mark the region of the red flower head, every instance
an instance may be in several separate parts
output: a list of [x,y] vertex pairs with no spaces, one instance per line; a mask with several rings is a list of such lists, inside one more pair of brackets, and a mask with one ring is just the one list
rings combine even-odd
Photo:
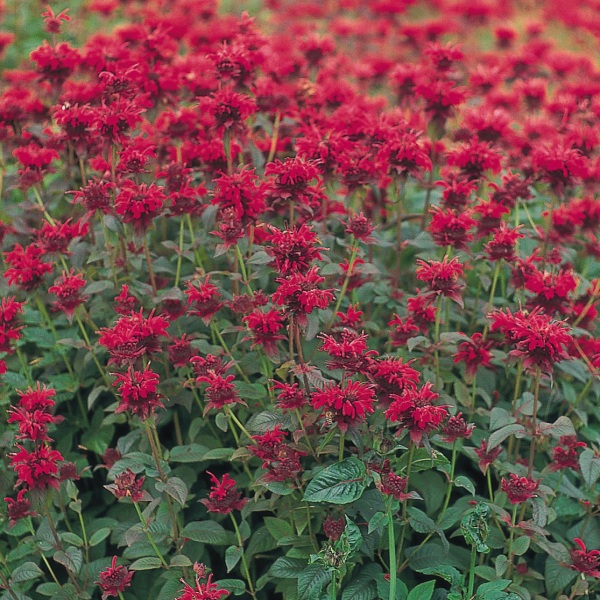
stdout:
[[88,182],[86,186],[77,191],[67,192],[74,195],[73,202],[82,204],[88,211],[93,212],[97,210],[105,214],[110,214],[112,209],[111,203],[112,193],[116,186],[114,182],[109,182],[97,179],[93,179]]
[[245,167],[231,175],[223,175],[215,180],[215,188],[213,192],[212,203],[219,206],[221,210],[231,209],[235,219],[245,225],[254,222],[265,209],[264,190],[263,185],[257,185],[258,177],[253,170]]
[[442,210],[440,207],[434,207],[430,212],[432,216],[429,226],[429,230],[435,243],[440,246],[451,246],[456,249],[467,249],[467,243],[471,241],[473,237],[469,230],[475,226],[476,222],[471,216],[471,211],[467,210],[460,212],[449,209]]
[[149,186],[142,184],[138,185],[132,181],[126,180],[121,186],[120,191],[115,199],[115,209],[117,214],[121,215],[124,223],[132,223],[137,232],[144,233],[153,219],[161,213],[166,199],[162,187],[152,184]]
[[396,357],[378,358],[374,359],[369,357],[368,378],[376,385],[375,392],[380,402],[385,406],[389,406],[391,394],[401,394],[406,390],[415,390],[419,381],[419,372],[412,368],[411,361],[405,363],[401,357]]
[[422,260],[416,260],[419,265],[416,271],[417,279],[427,283],[431,294],[449,297],[456,302],[463,308],[464,306],[460,291],[465,286],[458,281],[464,272],[463,266],[456,257],[449,260],[447,256],[444,256],[443,262],[433,261],[426,262]]
[[199,98],[199,107],[202,113],[211,116],[214,120],[217,129],[231,129],[238,134],[244,131],[244,121],[249,117],[256,112],[257,108],[256,102],[249,96],[232,90],[231,88],[223,87],[210,95]]
[[16,244],[12,251],[4,253],[7,262],[10,267],[4,272],[4,277],[8,279],[9,285],[17,284],[21,289],[28,291],[35,289],[41,283],[43,275],[52,271],[53,267],[50,263],[41,262],[40,258],[45,254],[43,249],[38,246],[33,244],[23,248],[20,244]]
[[282,320],[284,316],[273,307],[269,311],[265,312],[259,309],[255,309],[241,320],[246,323],[251,333],[251,337],[245,337],[243,341],[251,339],[253,340],[251,347],[261,346],[269,357],[278,356],[277,341],[285,339],[285,336],[277,333],[284,327]]
[[462,174],[470,181],[475,181],[481,178],[485,171],[489,170],[493,173],[498,173],[501,168],[501,154],[492,148],[491,144],[480,141],[476,138],[472,138],[469,142],[464,143],[448,153],[447,159],[448,165],[460,167]]
[[120,404],[115,411],[115,414],[128,411],[142,420],[146,420],[153,415],[156,408],[164,408],[157,390],[159,383],[159,376],[151,370],[148,364],[143,371],[135,371],[131,365],[126,374],[122,374],[114,373],[116,379],[112,386],[120,385],[118,390],[122,399]]
[[275,265],[279,274],[285,276],[293,272],[306,273],[314,260],[322,259],[320,252],[323,248],[317,246],[318,240],[316,233],[305,223],[297,227],[281,231],[273,226],[269,226],[268,240],[271,245],[267,247],[267,251],[274,259]]
[[9,497],[4,498],[7,505],[7,512],[9,520],[9,526],[12,527],[20,520],[29,516],[35,516],[35,513],[30,510],[31,506],[31,502],[24,495],[29,491],[26,489],[22,489],[18,492],[16,500]]
[[600,550],[592,550],[588,551],[583,541],[575,537],[574,542],[578,547],[579,549],[574,548],[570,550],[571,556],[571,563],[569,567],[584,574],[589,575],[596,578],[600,578]]
[[115,597],[119,596],[119,592],[123,592],[126,588],[130,586],[133,573],[128,571],[127,567],[120,565],[116,566],[117,556],[113,556],[111,566],[107,568],[99,574],[99,581],[95,582],[102,589],[102,600],[105,600],[110,597]]
[[130,498],[135,503],[145,500],[147,494],[146,494],[142,488],[145,478],[144,476],[137,478],[136,475],[129,469],[127,469],[115,477],[114,483],[104,486],[107,489],[113,493],[118,499],[125,498]]
[[407,341],[420,333],[420,329],[411,317],[402,318],[395,314],[394,317],[387,325],[394,328],[390,330],[390,337],[392,344],[394,347],[406,345]]
[[536,492],[539,487],[540,481],[535,481],[530,478],[524,477],[520,477],[512,472],[507,480],[505,477],[501,481],[502,490],[507,493],[509,501],[513,504],[518,504],[536,496]]
[[392,471],[390,465],[389,460],[386,459],[383,464],[380,475],[381,478],[378,486],[377,486],[381,493],[387,495],[391,496],[397,500],[402,501],[406,500],[412,497],[412,493],[406,493],[408,478],[400,476]]
[[208,384],[204,392],[207,400],[205,409],[205,413],[212,409],[221,410],[224,406],[236,403],[245,404],[239,397],[237,390],[233,382],[235,379],[235,375],[228,375],[224,377],[220,374],[209,370],[205,375],[198,376],[196,380]]
[[449,418],[447,422],[442,428],[443,440],[448,443],[452,443],[458,439],[468,439],[470,438],[475,427],[474,425],[469,425],[462,417],[462,413],[459,412],[458,414]]
[[228,514],[234,510],[241,510],[247,502],[249,500],[241,497],[241,493],[236,488],[236,482],[227,474],[223,475],[222,481],[219,481],[217,477],[211,473],[207,472],[210,476],[213,483],[208,498],[200,501],[206,506],[208,511],[223,514]]
[[11,454],[11,464],[17,474],[18,480],[18,485],[24,484],[30,489],[37,489],[44,490],[49,487],[58,488],[59,484],[58,473],[58,463],[64,460],[61,453],[45,445],[41,445],[31,452],[28,451],[21,446],[17,445],[19,452]]
[[489,466],[494,463],[496,459],[500,456],[503,450],[501,446],[497,446],[489,451],[487,448],[487,440],[484,438],[481,442],[479,447],[474,449],[475,454],[479,457],[478,465],[483,474],[486,474]]
[[64,222],[57,221],[52,224],[45,222],[37,233],[37,244],[47,253],[58,253],[69,254],[68,249],[69,245],[75,238],[87,235],[89,228],[89,224],[80,220],[71,224],[72,219],[68,219]]
[[277,398],[277,406],[281,408],[284,412],[289,411],[293,411],[297,409],[302,409],[308,402],[307,396],[305,391],[299,387],[298,383],[288,384],[275,381],[273,387],[274,390],[279,390]]
[[293,448],[284,442],[287,433],[280,431],[278,424],[274,429],[268,430],[262,435],[251,436],[257,443],[253,446],[249,447],[249,451],[263,460],[262,468],[269,471],[264,477],[264,481],[276,481],[283,482],[297,479],[302,470],[302,466],[299,459],[306,454]]
[[337,335],[338,339],[333,336],[322,334],[319,336],[324,340],[320,350],[325,352],[331,357],[327,362],[327,368],[334,370],[342,369],[353,375],[364,371],[367,365],[368,358],[378,353],[375,350],[367,351],[367,335],[358,333],[345,328]]
[[137,301],[135,297],[129,295],[129,288],[126,284],[122,284],[121,290],[120,294],[114,297],[113,302],[113,306],[116,312],[124,316],[129,315],[133,312],[136,307]]
[[374,229],[370,219],[361,212],[360,213],[351,215],[346,225],[345,232],[353,236],[357,240],[361,241],[367,244],[371,244],[375,240],[370,236]]
[[23,337],[20,331],[22,327],[16,325],[17,318],[18,314],[22,313],[24,303],[16,301],[14,296],[3,298],[0,302],[0,352],[13,353],[11,343]]
[[306,315],[311,313],[316,308],[323,309],[327,307],[334,297],[333,293],[329,290],[318,289],[318,285],[324,282],[326,279],[318,274],[318,267],[314,266],[304,274],[299,272],[295,272],[284,278],[277,278],[276,281],[279,285],[277,289],[272,296],[274,302],[279,305],[286,305],[288,311],[295,313],[298,317],[298,321],[303,326],[306,322]]
[[375,397],[372,385],[356,381],[349,381],[344,388],[333,383],[312,394],[311,403],[314,409],[324,409],[324,414],[336,422],[342,432],[347,431],[348,427],[363,422],[367,415],[374,412]]
[[199,577],[196,578],[195,587],[193,588],[190,586],[182,579],[181,580],[185,588],[179,596],[174,600],[218,600],[229,595],[228,591],[224,589],[218,589],[217,584],[211,582],[212,574],[210,574],[207,579],[206,583],[201,583]]
[[401,394],[390,394],[392,401],[385,414],[387,419],[393,422],[398,422],[401,427],[409,429],[411,439],[416,445],[420,444],[423,435],[431,432],[438,428],[444,419],[448,416],[447,405],[435,406],[431,403],[440,396],[431,390],[432,384],[428,381],[419,390],[407,389]]
[[175,338],[168,349],[169,353],[169,359],[175,368],[181,368],[186,367],[189,363],[192,357],[196,355],[196,350],[192,346],[186,335],[188,334],[183,334],[179,339]]
[[208,274],[203,282],[195,282],[188,281],[185,293],[188,297],[189,314],[199,316],[207,326],[213,317],[224,304],[219,300],[221,296],[217,287],[209,282]]
[[585,442],[579,441],[575,435],[569,436],[560,436],[559,445],[552,449],[552,462],[550,465],[550,470],[557,471],[569,468],[579,472],[580,469],[577,448],[584,448],[588,445]]
[[69,274],[63,272],[60,278],[56,280],[54,285],[49,288],[48,292],[57,296],[57,300],[53,304],[54,310],[59,311],[63,311],[70,318],[72,318],[75,308],[86,301],[88,296],[81,296],[81,289],[86,286],[86,282],[80,274],[74,274],[72,270]]
[[459,344],[458,351],[454,356],[454,363],[464,363],[466,367],[466,374],[469,379],[472,379],[476,373],[479,366],[490,366],[491,354],[489,350],[491,346],[491,342],[486,341],[481,333],[474,333],[470,339]]
[[548,182],[553,189],[559,192],[566,187],[571,185],[579,179],[587,177],[589,170],[589,160],[578,150],[559,144],[554,143],[541,146],[535,149],[532,154],[533,158],[533,165],[537,170],[541,179]]
[[346,521],[343,515],[337,519],[335,519],[329,514],[323,523],[323,531],[332,542],[338,541],[341,537],[346,528]]
[[499,228],[492,232],[492,239],[484,246],[490,260],[495,261],[504,259],[508,262],[513,262],[516,258],[514,250],[517,239],[525,237],[517,230],[520,228],[510,229],[503,221]]
[[495,311],[487,316],[492,319],[491,331],[500,330],[514,347],[508,354],[522,360],[524,369],[529,373],[535,373],[538,368],[544,373],[550,375],[553,370],[554,364],[568,358],[565,348],[572,340],[571,336],[567,333],[567,326],[562,321],[555,321],[537,309],[527,314],[521,311],[512,314],[508,308],[505,313],[501,310]]

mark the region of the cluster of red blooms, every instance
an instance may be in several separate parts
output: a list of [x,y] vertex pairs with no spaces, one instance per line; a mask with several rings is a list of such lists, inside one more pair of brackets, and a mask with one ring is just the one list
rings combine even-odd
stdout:
[[17,451],[10,455],[11,465],[17,477],[15,488],[20,488],[16,499],[4,498],[8,505],[8,515],[11,525],[19,520],[32,514],[30,501],[25,495],[32,490],[46,490],[50,488],[58,488],[61,478],[60,466],[64,459],[59,451],[52,449],[50,444],[52,440],[48,435],[48,427],[59,422],[61,418],[53,414],[55,406],[55,390],[43,386],[38,382],[36,388],[29,388],[24,391],[18,391],[19,397],[18,405],[9,410],[8,422],[18,424],[18,432],[15,437],[20,441],[16,445]]
[[[167,410],[179,439],[190,385],[204,422],[215,417],[242,444],[253,398],[284,420],[247,440],[251,463],[265,470],[258,484],[297,484],[322,439],[339,434],[341,455],[379,426],[421,449],[476,438],[469,457],[518,505],[544,492],[532,474],[539,433],[535,415],[531,420],[529,477],[496,474],[504,449],[487,443],[484,418],[496,408],[510,408],[511,364],[518,362],[517,393],[536,375],[536,404],[546,399],[547,381],[561,376],[557,364],[576,358],[575,383],[553,387],[549,411],[570,404],[568,415],[577,414],[595,391],[600,362],[598,331],[599,284],[593,264],[600,256],[600,101],[600,69],[584,55],[562,51],[545,33],[545,20],[600,36],[596,3],[539,2],[539,21],[511,27],[519,3],[500,0],[438,0],[419,4],[417,22],[407,10],[414,0],[265,1],[264,17],[222,15],[216,0],[88,0],[85,8],[104,18],[118,12],[122,25],[95,33],[76,47],[60,38],[72,17],[48,8],[42,15],[49,39],[31,52],[29,64],[4,70],[0,84],[0,139],[3,149],[0,192],[10,200],[0,222],[4,283],[14,290],[0,301],[0,374],[55,368],[50,360],[36,360],[36,329],[44,318],[62,354],[83,389],[94,375],[110,375],[119,403],[114,411],[163,427]],[[10,524],[32,513],[28,492],[59,486],[63,456],[51,447],[50,427],[56,423],[54,391],[40,385],[23,393],[7,414],[18,444],[9,461],[17,476],[17,497],[6,499]],[[546,449],[551,477],[583,477],[579,464],[589,427]],[[249,501],[230,474],[210,475],[212,488],[202,502],[209,512],[227,515]],[[375,471],[378,491],[401,502],[414,497],[393,456]],[[126,468],[106,488],[118,498],[145,501],[145,476]],[[114,558],[97,582],[105,599],[130,587],[133,575]],[[597,578],[599,554],[576,537],[570,568]],[[227,594],[199,574],[194,587],[184,581],[178,600],[217,600]],[[478,50],[471,34],[481,26],[493,32],[494,51]],[[340,539],[347,521],[329,516],[322,528],[332,542]],[[0,54],[14,37],[0,33]],[[574,390],[586,377],[594,378],[582,393]],[[116,454],[106,455],[105,466],[112,467]],[[518,460],[511,444],[507,462]]]

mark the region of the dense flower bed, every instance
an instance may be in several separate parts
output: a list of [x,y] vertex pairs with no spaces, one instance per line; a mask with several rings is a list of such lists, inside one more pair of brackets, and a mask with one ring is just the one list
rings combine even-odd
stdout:
[[95,598],[215,600],[228,596],[293,600],[513,600],[594,598],[600,591],[600,413],[599,408],[600,186],[600,71],[592,59],[599,50],[600,16],[595,2],[480,0],[271,0],[247,6],[255,17],[203,0],[89,0],[43,8],[35,1],[2,5],[4,68],[0,85],[0,236],[3,272],[0,309],[1,487],[0,587],[2,600]]

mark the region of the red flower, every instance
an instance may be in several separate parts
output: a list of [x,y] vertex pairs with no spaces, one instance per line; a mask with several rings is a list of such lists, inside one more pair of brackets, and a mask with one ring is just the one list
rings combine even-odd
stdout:
[[489,451],[487,448],[487,440],[483,439],[481,442],[479,447],[474,449],[475,454],[479,457],[478,465],[483,474],[485,475],[489,466],[494,463],[496,459],[500,456],[503,450],[501,446],[497,446]]
[[419,334],[420,330],[411,317],[403,318],[399,317],[396,313],[393,319],[387,325],[394,328],[390,332],[390,337],[392,344],[394,347],[406,345],[407,341],[411,338]]
[[45,222],[42,226],[41,230],[37,232],[37,243],[46,253],[63,253],[68,254],[67,250],[70,244],[75,238],[87,235],[89,228],[89,224],[85,223],[80,220],[71,224],[72,219],[68,219],[64,222],[55,222],[52,224]]
[[233,91],[231,88],[225,87],[214,92],[209,96],[205,96],[199,99],[199,107],[201,112],[212,117],[218,129],[231,129],[238,134],[244,131],[243,123],[249,116],[254,114],[257,109],[256,102],[249,96]]
[[129,572],[126,566],[120,565],[116,566],[117,556],[113,556],[111,566],[107,568],[99,574],[99,581],[94,582],[99,585],[102,591],[102,600],[105,600],[110,597],[116,597],[128,587],[131,585],[131,580],[133,576],[133,572]]
[[268,474],[263,479],[267,481],[275,481],[282,482],[297,479],[303,470],[299,459],[307,454],[299,451],[284,443],[285,438],[287,434],[279,430],[279,424],[274,429],[268,430],[263,434],[251,437],[257,443],[253,446],[249,447],[249,451],[263,460],[262,468],[268,470]]
[[297,227],[281,231],[270,225],[268,239],[271,245],[266,250],[273,257],[278,273],[284,276],[295,272],[306,273],[313,261],[323,259],[319,251],[324,249],[317,246],[318,240],[316,233],[305,223]]
[[466,366],[466,374],[469,379],[472,379],[476,373],[479,366],[490,366],[490,361],[492,356],[489,350],[491,346],[491,342],[486,341],[481,333],[474,333],[470,339],[459,344],[458,351],[454,356],[454,363],[459,363],[463,362]]
[[435,243],[440,246],[451,246],[456,249],[466,249],[468,243],[474,238],[468,231],[476,225],[476,221],[471,217],[471,211],[467,210],[460,212],[449,209],[442,210],[440,207],[434,207],[430,212],[432,216],[429,226],[429,230]]
[[448,416],[447,405],[435,406],[431,403],[440,396],[431,390],[432,384],[428,381],[419,390],[407,389],[401,394],[390,394],[392,401],[385,414],[386,418],[393,422],[398,422],[401,428],[408,428],[412,442],[418,445],[424,435],[438,428],[444,419]]
[[194,286],[194,282],[188,281],[185,293],[188,297],[189,314],[199,316],[207,326],[213,316],[219,311],[223,304],[219,299],[221,297],[217,287],[209,282],[208,274],[203,282],[197,282]]
[[449,418],[447,422],[442,428],[443,440],[448,443],[452,443],[457,439],[468,439],[470,438],[475,427],[474,425],[470,425],[462,418],[462,414],[460,411],[458,414]]
[[314,409],[324,409],[324,413],[336,422],[341,431],[345,432],[348,428],[364,421],[367,415],[374,412],[373,406],[375,399],[372,385],[356,381],[348,381],[345,388],[334,384],[326,385],[322,390],[312,393],[311,403]]
[[377,486],[381,493],[387,495],[394,497],[396,500],[403,501],[412,497],[412,493],[406,493],[408,478],[400,476],[395,473],[391,470],[389,460],[385,459],[380,475],[381,478],[378,486]]
[[2,298],[0,302],[0,352],[12,353],[11,343],[23,337],[20,331],[22,327],[16,325],[16,321],[18,314],[22,313],[24,303],[16,301],[14,296]]
[[367,244],[374,243],[374,239],[370,236],[374,228],[369,219],[361,212],[359,214],[353,214],[349,219],[345,229],[345,232],[353,236],[357,240],[361,241]]
[[187,338],[187,334],[183,334],[180,339],[174,339],[172,344],[168,347],[169,355],[169,359],[175,368],[181,368],[186,367],[189,363],[192,357],[196,354],[196,350],[192,346],[190,342]]
[[75,308],[87,300],[88,296],[81,296],[81,288],[85,287],[86,282],[81,275],[73,273],[73,270],[68,274],[63,271],[61,277],[56,280],[54,285],[49,288],[48,292],[57,296],[58,299],[53,304],[54,310],[59,311],[63,311],[70,319],[73,315]]
[[314,266],[304,274],[299,272],[295,272],[284,278],[277,278],[276,283],[280,284],[272,296],[274,302],[279,305],[286,305],[288,310],[295,313],[298,316],[300,324],[306,323],[305,315],[310,314],[316,308],[325,309],[334,298],[333,293],[329,290],[318,289],[318,285],[324,282],[326,279],[318,274],[318,267]]
[[120,385],[118,390],[122,399],[120,404],[115,411],[115,414],[128,411],[142,420],[146,420],[153,415],[156,408],[165,408],[160,400],[160,396],[156,391],[159,384],[159,376],[150,369],[150,365],[147,365],[143,371],[135,371],[131,365],[126,374],[113,373],[117,379],[112,386]]
[[225,377],[215,372],[210,371],[205,375],[198,376],[196,381],[207,383],[208,385],[205,390],[205,395],[208,401],[205,408],[205,413],[211,409],[221,410],[224,406],[236,403],[240,403],[245,405],[245,402],[239,398],[237,390],[232,382],[236,379],[234,375],[229,375]]
[[552,462],[549,466],[551,471],[557,471],[569,468],[579,472],[580,468],[578,457],[577,448],[584,448],[588,445],[585,442],[579,441],[575,435],[569,436],[560,436],[559,445],[552,449]]
[[463,175],[470,181],[474,181],[481,178],[484,172],[489,170],[493,173],[498,173],[501,168],[501,154],[492,148],[491,144],[480,141],[476,138],[473,138],[468,142],[461,144],[455,149],[449,152],[447,156],[447,161],[449,165],[456,166],[460,168]]
[[60,157],[58,151],[52,148],[48,148],[40,147],[38,144],[30,143],[26,146],[22,146],[15,149],[12,153],[15,158],[25,167],[41,170],[45,169],[50,165],[53,160],[58,160]]
[[572,562],[569,567],[582,573],[596,578],[600,578],[600,550],[592,550],[588,551],[583,541],[578,538],[574,538],[574,542],[580,549],[571,548],[571,560]]
[[368,378],[376,385],[375,392],[380,402],[387,406],[389,405],[391,394],[400,394],[407,390],[415,390],[419,381],[419,372],[411,366],[412,361],[404,363],[402,357],[387,357],[387,358],[369,359]]
[[213,483],[208,498],[200,501],[206,506],[208,511],[223,514],[228,514],[234,510],[241,510],[248,500],[241,497],[241,493],[236,488],[236,482],[227,474],[223,475],[222,481],[219,481],[217,477],[211,473],[207,472],[210,476]]
[[206,583],[201,583],[199,577],[196,578],[195,587],[193,588],[190,586],[182,579],[181,580],[185,587],[181,594],[174,600],[219,600],[230,593],[226,589],[218,589],[217,584],[211,582],[212,574],[210,574],[207,579]]
[[132,313],[128,316],[121,317],[112,329],[104,328],[100,330],[101,335],[98,342],[109,350],[111,357],[108,363],[134,363],[139,357],[157,352],[160,348],[159,337],[168,337],[167,331],[168,323],[166,319],[161,316],[155,316],[153,310],[146,319],[140,308],[140,313]]
[[47,10],[41,16],[43,17],[45,25],[45,30],[50,33],[55,34],[61,33],[62,21],[68,22],[72,19],[67,14],[68,8],[63,10],[55,16],[53,9],[49,6],[46,6]]
[[512,314],[507,308],[505,313],[501,310],[495,311],[487,316],[493,320],[490,330],[494,331],[498,330],[505,334],[506,339],[513,344],[514,349],[509,352],[510,355],[522,360],[524,369],[530,373],[535,373],[538,368],[544,373],[549,375],[552,373],[554,364],[569,357],[563,348],[573,340],[567,332],[567,326],[562,321],[555,321],[537,309],[527,314],[521,311]]
[[537,147],[533,153],[533,165],[537,170],[542,180],[547,181],[554,189],[559,191],[572,184],[577,180],[586,177],[589,171],[589,161],[579,150],[560,144],[553,143]]
[[114,297],[113,302],[113,307],[117,313],[125,316],[131,314],[136,307],[137,301],[135,297],[129,295],[129,286],[125,284],[122,284],[121,291],[118,295]]
[[18,492],[16,500],[9,497],[4,498],[7,505],[7,512],[9,520],[9,526],[12,527],[20,520],[29,516],[35,516],[35,513],[30,510],[31,506],[31,502],[23,496],[29,491],[26,489],[22,489]]
[[60,452],[56,451],[45,445],[41,445],[30,452],[21,446],[17,445],[19,452],[11,454],[11,465],[14,469],[18,478],[18,484],[24,484],[30,489],[38,489],[43,490],[49,487],[58,488],[59,484],[58,473],[58,463],[64,460]]
[[151,223],[153,219],[161,213],[166,199],[162,187],[152,184],[148,186],[145,184],[136,185],[133,181],[127,180],[121,186],[120,192],[115,199],[115,209],[117,213],[122,216],[124,223],[132,223],[134,227],[139,233],[143,233]]
[[286,336],[276,333],[285,327],[282,322],[283,315],[273,307],[269,311],[265,312],[259,309],[255,309],[241,320],[248,325],[247,326],[251,333],[251,337],[245,337],[244,340],[252,339],[251,349],[257,346],[262,346],[267,356],[272,357],[278,356],[277,341],[285,339]]
[[138,478],[130,469],[127,469],[115,477],[114,483],[104,486],[107,489],[113,493],[118,499],[125,498],[130,498],[135,503],[145,500],[146,494],[142,488],[145,478],[143,476]]
[[525,237],[518,230],[518,228],[510,229],[503,221],[499,228],[492,232],[493,238],[485,245],[485,249],[488,254],[490,260],[495,261],[504,259],[508,262],[514,261],[515,257],[514,249],[517,239]]
[[30,245],[23,248],[20,244],[16,244],[12,251],[4,253],[7,263],[11,266],[4,272],[4,277],[8,279],[9,285],[17,284],[22,289],[28,291],[35,289],[41,283],[43,275],[52,271],[53,267],[51,264],[42,262],[38,259],[44,255],[44,250],[36,245]]
[[346,521],[343,515],[337,519],[335,519],[329,514],[323,523],[323,531],[332,542],[338,541],[340,539],[346,528]]
[[77,191],[67,192],[74,195],[74,202],[82,204],[88,211],[92,212],[98,210],[105,214],[110,214],[111,210],[111,200],[113,191],[116,187],[115,183],[106,181],[99,179],[93,179],[88,182],[86,186]]
[[299,387],[298,383],[288,384],[275,381],[273,387],[274,390],[279,390],[279,393],[277,397],[277,406],[281,408],[284,412],[303,408],[307,404],[308,400],[305,391]]
[[456,302],[463,308],[464,306],[460,291],[464,286],[458,281],[464,272],[463,266],[456,257],[449,260],[445,255],[443,261],[432,261],[426,262],[422,260],[416,260],[419,266],[416,270],[417,279],[427,283],[431,294],[449,297]]
[[332,358],[326,362],[328,368],[334,370],[342,369],[351,374],[359,373],[364,371],[367,365],[368,358],[378,353],[375,350],[367,351],[367,334],[360,334],[345,328],[338,335],[339,340],[330,335],[322,334],[319,336],[323,341],[321,351],[325,352]]
[[232,209],[236,219],[246,225],[255,221],[260,214],[265,211],[264,189],[263,185],[257,185],[258,177],[253,170],[246,167],[231,175],[223,175],[215,180],[215,189],[212,194],[213,196],[212,203],[218,205],[221,210]]
[[526,477],[520,477],[512,472],[507,479],[503,478],[501,481],[502,490],[507,493],[509,501],[513,504],[518,504],[536,496],[536,492],[539,487],[540,481],[535,481]]

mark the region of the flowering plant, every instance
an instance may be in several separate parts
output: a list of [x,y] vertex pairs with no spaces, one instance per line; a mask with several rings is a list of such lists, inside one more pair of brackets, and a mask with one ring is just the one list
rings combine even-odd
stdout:
[[252,16],[212,0],[76,0],[65,10],[23,0],[16,11],[0,0],[0,254],[0,437],[5,459],[0,466],[0,600],[95,599],[218,600],[232,595],[257,600],[561,600],[600,595],[600,326],[600,133],[598,129],[600,72],[588,55],[599,49],[595,1],[415,0],[267,0],[247,3]]

